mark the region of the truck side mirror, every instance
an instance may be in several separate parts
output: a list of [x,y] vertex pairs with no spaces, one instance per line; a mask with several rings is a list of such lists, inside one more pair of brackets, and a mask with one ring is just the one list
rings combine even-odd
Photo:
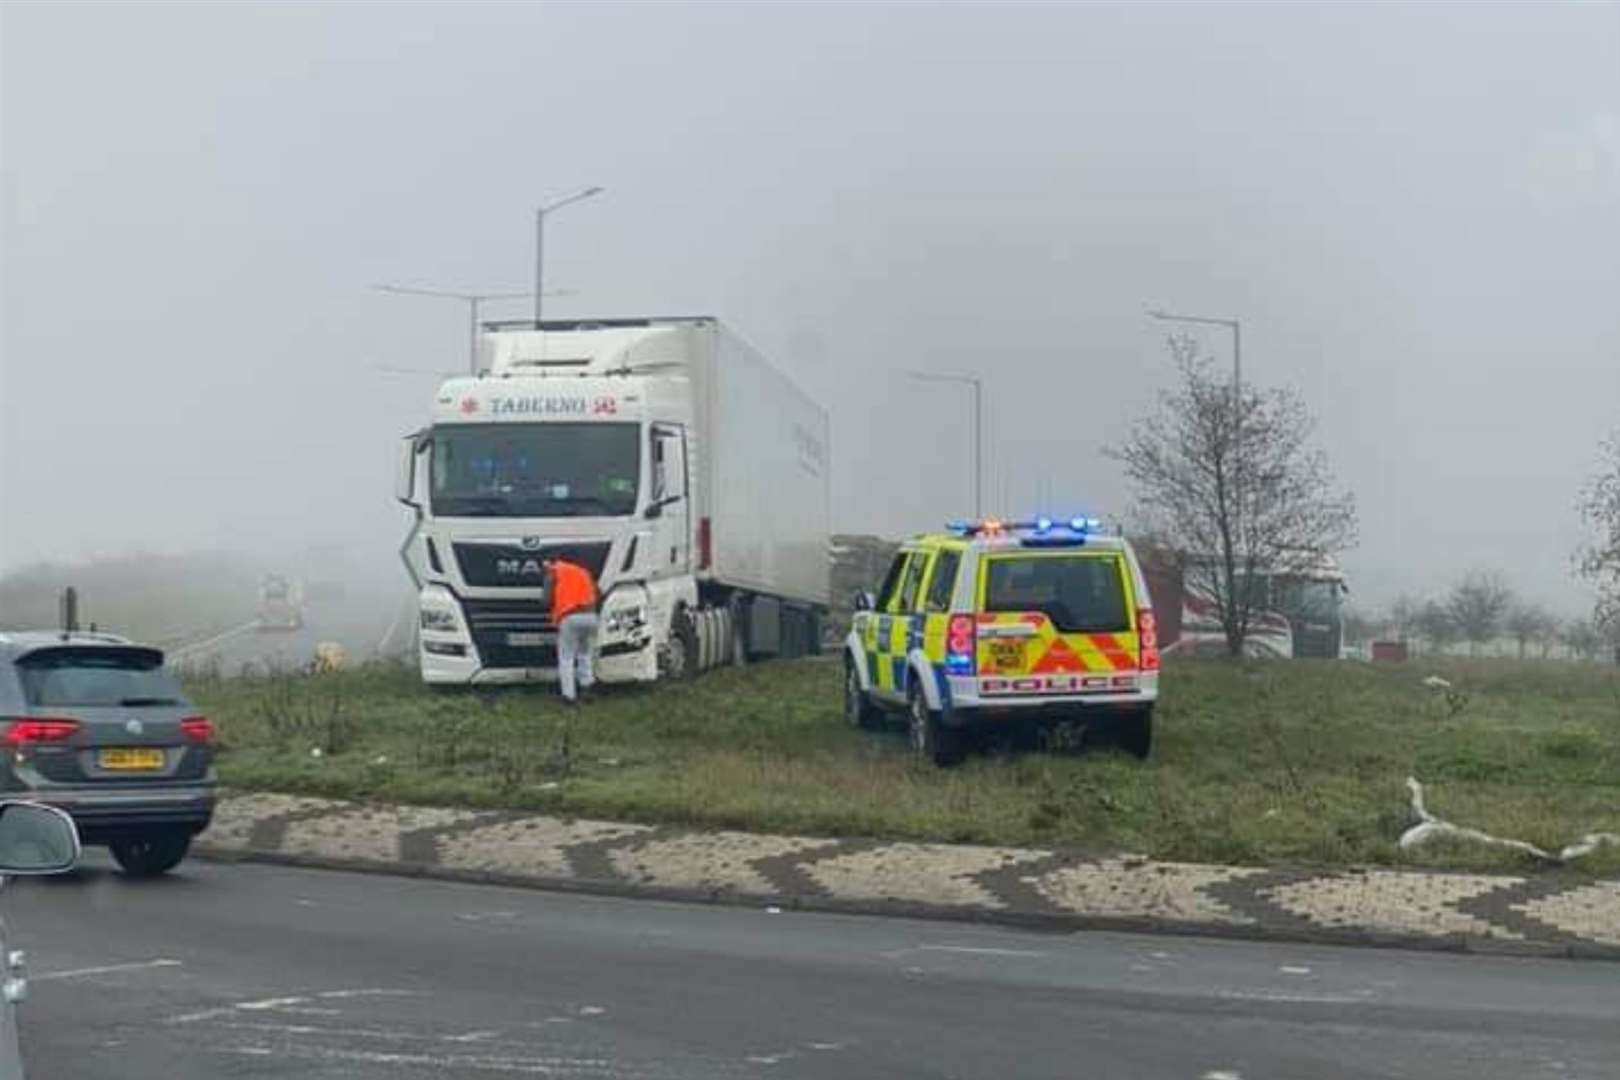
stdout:
[[396,477],[396,500],[408,506],[415,507],[419,505],[415,497],[416,475],[416,457],[423,447],[422,432],[417,432],[403,438],[400,443]]
[[853,609],[856,611],[869,611],[874,609],[875,605],[875,598],[871,592],[866,590],[861,590],[856,592],[853,598]]
[[654,501],[648,505],[644,512],[644,519],[651,520],[661,518],[663,503],[662,501]]

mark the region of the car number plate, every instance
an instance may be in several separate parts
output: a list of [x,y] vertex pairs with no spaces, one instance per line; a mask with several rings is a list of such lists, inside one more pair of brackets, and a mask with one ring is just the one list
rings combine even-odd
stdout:
[[989,642],[992,666],[999,671],[1021,672],[1024,668],[1025,652],[1025,642],[1021,640],[994,640]]
[[549,643],[549,635],[536,632],[512,632],[507,634],[506,641],[509,646],[518,647],[532,647],[541,646]]
[[101,768],[109,770],[137,771],[162,769],[165,764],[165,755],[163,750],[155,748],[111,748],[99,750],[98,761]]

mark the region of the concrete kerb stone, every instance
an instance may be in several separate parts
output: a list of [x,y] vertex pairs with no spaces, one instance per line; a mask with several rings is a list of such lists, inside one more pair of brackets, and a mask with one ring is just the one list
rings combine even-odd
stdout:
[[772,906],[810,911],[894,914],[1055,930],[1106,929],[1620,960],[1620,882],[1389,870],[1268,869],[1160,862],[1132,856],[1087,857],[1072,852],[986,846],[848,840],[700,830],[509,812],[362,804],[275,795],[230,793],[221,803],[212,829],[198,840],[199,855],[609,895]]

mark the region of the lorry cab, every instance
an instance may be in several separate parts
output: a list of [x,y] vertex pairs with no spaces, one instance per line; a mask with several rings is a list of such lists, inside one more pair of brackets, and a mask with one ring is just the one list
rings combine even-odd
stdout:
[[1040,518],[1022,522],[987,521],[956,525],[945,533],[919,536],[900,547],[876,595],[860,597],[845,648],[846,711],[854,724],[871,727],[887,711],[905,711],[915,751],[941,765],[961,760],[973,735],[1020,720],[1064,720],[1110,735],[1139,757],[1150,752],[1152,710],[1158,691],[1159,657],[1156,627],[1145,581],[1130,544],[1088,517],[1062,521]]

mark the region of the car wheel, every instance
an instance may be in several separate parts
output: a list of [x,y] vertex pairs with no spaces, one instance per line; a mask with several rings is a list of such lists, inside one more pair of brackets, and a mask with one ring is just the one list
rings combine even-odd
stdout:
[[1150,755],[1152,742],[1152,708],[1119,717],[1115,722],[1115,741],[1119,747],[1139,759],[1145,759]]
[[882,724],[882,713],[870,700],[866,692],[861,689],[859,674],[854,663],[846,660],[845,697],[845,718],[853,727],[863,730],[874,730]]
[[673,618],[668,639],[660,650],[658,660],[660,678],[677,681],[691,680],[696,675],[698,648],[696,630],[686,610],[682,608],[677,611]]
[[966,741],[964,733],[947,727],[941,721],[938,714],[929,708],[920,690],[913,688],[908,697],[908,709],[910,740],[914,753],[921,759],[942,767],[958,764],[965,757]]
[[149,877],[161,875],[176,867],[187,854],[191,841],[191,834],[185,831],[167,830],[144,833],[111,841],[109,845],[113,857],[125,873],[133,877]]

